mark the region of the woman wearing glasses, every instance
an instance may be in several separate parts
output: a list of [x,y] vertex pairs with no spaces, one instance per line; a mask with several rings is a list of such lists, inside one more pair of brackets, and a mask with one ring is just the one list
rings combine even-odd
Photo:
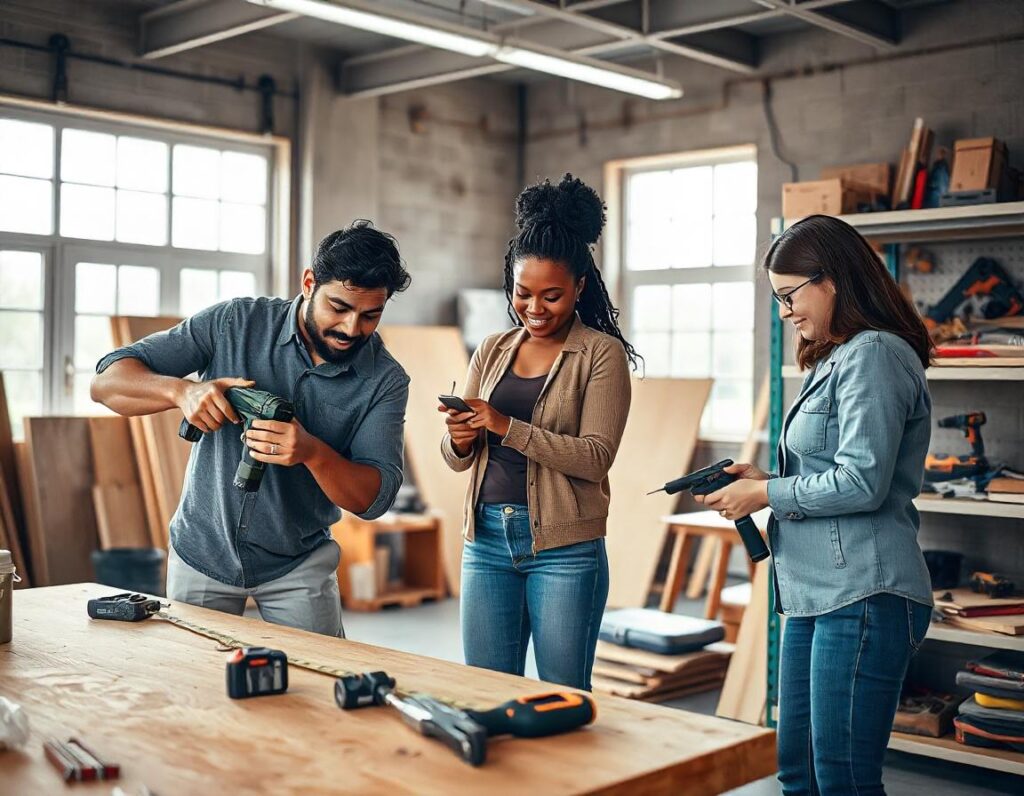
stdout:
[[793,323],[797,333],[797,362],[808,372],[799,395],[786,416],[778,452],[778,474],[768,474],[748,463],[730,467],[742,479],[707,497],[703,503],[731,520],[770,505],[775,516],[769,526],[776,590],[775,610],[787,616],[781,663],[778,747],[780,783],[785,794],[883,794],[882,762],[909,659],[925,638],[932,601],[929,576],[917,541],[918,515],[911,501],[919,493],[930,434],[930,398],[925,377],[932,347],[924,324],[865,240],[852,227],[835,218],[814,215],[795,224],[775,241],[763,261],[782,318]]

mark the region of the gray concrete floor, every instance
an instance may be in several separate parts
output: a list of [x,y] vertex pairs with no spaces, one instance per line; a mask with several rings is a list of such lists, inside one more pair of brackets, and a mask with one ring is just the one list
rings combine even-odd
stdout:
[[[349,639],[462,663],[458,600],[450,599],[413,608],[393,609],[372,613],[346,612],[344,622]],[[886,759],[884,781],[889,796],[994,796],[998,794],[1024,795],[1024,779],[942,761],[889,751]],[[709,715],[714,713],[719,693],[714,691],[664,703],[668,707]],[[730,792],[730,796],[771,796],[780,793],[775,778],[766,778]],[[699,612],[699,606],[681,600],[677,610],[683,613]],[[531,650],[527,664],[526,676],[536,678],[537,674]]]

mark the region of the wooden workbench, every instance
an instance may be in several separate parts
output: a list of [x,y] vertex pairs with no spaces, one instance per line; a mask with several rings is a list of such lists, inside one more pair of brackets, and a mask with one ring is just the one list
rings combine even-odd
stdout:
[[[144,784],[156,794],[244,793],[509,794],[714,794],[771,774],[775,768],[775,733],[761,728],[612,697],[601,697],[596,724],[571,734],[539,740],[499,739],[490,743],[486,765],[473,770],[440,743],[417,736],[388,708],[341,712],[333,700],[333,677],[290,666],[290,689],[285,695],[233,701],[225,695],[225,652],[213,641],[154,617],[138,624],[88,620],[86,598],[111,593],[112,589],[89,583],[14,592],[14,641],[0,647],[0,694],[21,704],[30,716],[32,736],[26,751],[0,753],[0,792],[15,794],[55,793],[63,790],[56,772],[42,757],[43,738],[78,736],[123,769],[120,785],[133,795]],[[545,689],[535,681],[292,629],[175,603],[170,612],[250,643],[282,649],[292,656],[359,671],[385,669],[403,688],[485,706]],[[73,791],[110,793],[110,783],[74,784]]]

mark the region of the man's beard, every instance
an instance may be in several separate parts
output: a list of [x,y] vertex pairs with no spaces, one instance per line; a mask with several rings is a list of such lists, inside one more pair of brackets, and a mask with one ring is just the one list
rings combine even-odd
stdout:
[[[368,341],[369,337],[350,337],[341,333],[331,332],[321,333],[315,321],[313,310],[314,292],[307,304],[304,320],[306,330],[316,352],[324,361],[336,364],[344,364],[352,359]],[[332,347],[328,341],[328,337],[344,342],[352,341],[353,345],[348,350],[339,350]]]

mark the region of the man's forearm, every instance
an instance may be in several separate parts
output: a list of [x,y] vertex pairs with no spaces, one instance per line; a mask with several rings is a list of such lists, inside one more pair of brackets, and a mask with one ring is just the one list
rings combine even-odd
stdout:
[[321,440],[316,440],[317,452],[306,464],[321,489],[334,505],[356,514],[363,514],[373,505],[380,491],[382,482],[380,471],[375,467],[350,461],[339,454],[332,448]]
[[116,361],[101,373],[95,375],[92,379],[90,393],[93,400],[103,404],[115,412],[125,416],[147,415],[177,407],[181,390],[187,382],[179,378],[156,374],[139,359],[127,358]]

